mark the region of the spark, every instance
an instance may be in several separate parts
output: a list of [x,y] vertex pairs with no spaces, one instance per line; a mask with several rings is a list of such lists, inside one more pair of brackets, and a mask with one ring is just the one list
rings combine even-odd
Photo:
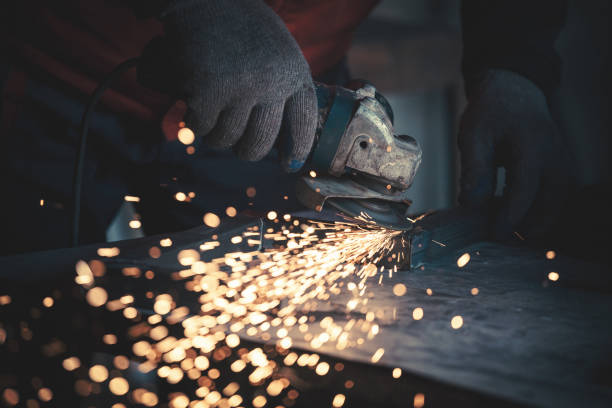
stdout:
[[247,197],[251,198],[255,197],[256,193],[256,188],[251,186],[246,189],[246,193]]
[[312,169],[309,173],[310,177],[315,178],[317,177],[317,173],[313,170]]
[[464,254],[460,256],[457,260],[457,265],[460,269],[461,268],[468,264],[471,258],[469,253],[464,253]]
[[549,260],[555,259],[556,255],[555,251],[551,250],[550,250],[546,252],[546,258]]
[[184,128],[179,129],[177,136],[179,141],[185,145],[189,145],[193,143],[195,139],[195,137],[194,132],[190,129],[186,127],[182,127]]
[[344,394],[336,394],[333,399],[332,404],[332,405],[334,408],[338,408],[343,406],[346,398]]
[[470,293],[475,296],[479,294],[479,289],[475,287],[471,289]]
[[423,318],[424,314],[424,312],[422,308],[420,307],[418,307],[414,309],[412,315],[414,320],[420,320]]
[[413,402],[414,408],[422,408],[425,404],[425,395],[421,393],[417,393],[414,397],[414,398]]
[[432,243],[433,242],[437,244],[442,247],[446,247],[446,245],[438,241],[432,239]]
[[454,316],[451,320],[451,327],[456,330],[462,327],[463,325],[463,320],[462,316],[456,315],[458,316]]
[[[382,312],[367,309],[371,286],[388,274],[390,280],[398,270],[397,265],[381,266],[381,262],[398,262],[408,247],[401,232],[377,226],[367,213],[348,221],[324,222],[297,219],[271,211],[266,216],[273,223],[263,231],[252,227],[225,239],[237,244],[265,239],[274,246],[264,251],[233,251],[205,261],[202,253],[220,247],[219,237],[215,235],[195,248],[177,250],[176,258],[183,269],[171,273],[172,279],[183,284],[185,289],[197,295],[199,312],[181,305],[176,291],[147,292],[147,301],[151,302],[154,314],[143,318],[139,299],[127,293],[116,295],[109,301],[108,294],[98,283],[90,265],[83,261],[77,264],[78,283],[87,289],[86,300],[94,307],[105,305],[110,311],[121,310],[123,317],[134,322],[130,332],[136,333],[130,350],[141,372],[153,372],[171,385],[194,380],[195,394],[204,405],[248,404],[266,406],[269,402],[266,395],[273,397],[286,392],[286,399],[293,400],[300,395],[281,374],[279,362],[273,359],[268,348],[243,345],[239,336],[254,337],[273,344],[283,366],[311,367],[318,376],[328,375],[332,367],[315,353],[297,353],[290,350],[296,341],[306,342],[314,349],[334,347],[339,350],[363,345],[367,341],[374,341],[382,330]],[[130,390],[130,385],[118,370],[126,370],[130,365],[128,356],[119,355],[114,357],[112,370],[100,365],[89,368],[90,379],[95,382],[108,381],[108,387],[113,394],[120,396],[130,392],[130,398],[146,406],[153,406],[160,402],[155,394],[142,389]],[[241,390],[226,386],[227,374],[215,367],[216,362],[225,359],[233,373],[245,372],[250,383],[261,388],[253,394],[240,394]],[[347,322],[333,314],[319,315],[321,308],[341,293],[347,295],[341,305],[350,316]],[[133,278],[144,276],[152,280],[156,275],[132,266],[122,268],[122,276]],[[197,402],[186,400],[175,393],[169,396],[170,406],[199,406]],[[210,227],[217,227],[221,221],[217,215],[207,212],[203,222]],[[403,296],[409,291],[404,283],[390,286],[394,295]],[[384,355],[384,348],[377,348],[371,357],[372,363],[378,363]],[[78,384],[77,393],[88,396],[91,392],[91,384]],[[108,345],[118,344],[117,336],[108,332],[102,339]],[[80,366],[80,361],[64,360],[64,368],[75,370]],[[344,406],[345,395],[337,394],[332,405]],[[158,241],[161,247],[174,245],[169,237]],[[169,330],[169,325],[182,324],[183,333]],[[422,318],[422,308],[415,308],[412,315],[417,320]],[[343,363],[335,363],[333,369],[338,372],[344,369]],[[355,385],[349,380],[344,385],[348,389]],[[156,256],[161,256],[161,250],[156,247]]]
[[234,217],[237,215],[237,211],[235,207],[231,206],[230,206],[226,208],[226,215],[230,217]]
[[394,295],[398,296],[402,296],[406,294],[407,290],[406,286],[404,284],[400,283],[399,283],[395,285],[394,284],[393,291]]
[[105,304],[108,298],[108,294],[107,294],[106,290],[100,287],[94,287],[88,291],[86,295],[86,299],[91,306],[95,307],[99,307]]
[[49,402],[53,397],[53,392],[48,388],[42,388],[38,390],[38,397],[41,401],[45,402]]
[[380,348],[376,350],[376,351],[373,355],[371,359],[371,360],[373,363],[377,363],[382,357],[384,353],[384,349],[382,348]]
[[90,377],[92,381],[100,383],[105,381],[108,377],[109,373],[107,368],[105,366],[101,365],[93,365],[89,370],[89,377]]
[[553,282],[558,280],[559,278],[559,274],[556,272],[550,272],[548,275],[548,279]]
[[415,218],[407,217],[405,218],[409,221],[413,223],[415,223],[421,220],[430,214],[431,213],[425,213],[420,215]]
[[401,368],[394,368],[392,372],[392,377],[396,379],[400,377],[402,373],[402,372]]
[[119,255],[120,251],[118,247],[114,247],[110,248],[100,248],[97,250],[97,254],[102,257],[114,257],[118,255]]
[[136,196],[126,195],[125,197],[124,195],[124,200],[127,202],[140,202],[140,197]]
[[219,226],[220,224],[220,218],[215,214],[211,212],[205,214],[203,218],[204,224],[208,226],[208,227],[215,228]]
[[140,220],[131,220],[129,223],[129,227],[133,229],[139,229],[141,226],[142,225]]

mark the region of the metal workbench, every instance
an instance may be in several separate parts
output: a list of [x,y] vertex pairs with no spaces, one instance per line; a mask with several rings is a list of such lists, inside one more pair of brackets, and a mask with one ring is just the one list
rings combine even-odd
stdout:
[[[612,280],[606,267],[558,255],[552,260],[546,258],[544,252],[486,242],[477,242],[463,248],[454,248],[424,260],[421,266],[395,274],[392,280],[370,287],[374,294],[370,301],[373,308],[395,309],[393,317],[382,322],[380,335],[359,347],[339,351],[331,345],[315,350],[332,361],[341,361],[347,366],[344,372],[328,378],[303,376],[301,397],[296,406],[308,406],[341,387],[347,375],[356,383],[352,389],[343,391],[347,396],[347,406],[409,406],[414,393],[424,393],[427,406],[444,406],[450,403],[475,406],[529,405],[550,407],[575,406],[612,406],[612,400]],[[66,278],[72,281],[76,259],[95,259],[98,245],[0,258],[1,293],[20,287],[47,287]],[[108,285],[112,286],[112,271],[125,266],[150,267],[158,276],[179,270],[176,254],[182,248],[196,248],[216,231],[203,227],[169,235],[173,242],[172,248],[163,248],[160,259],[152,259],[148,253],[150,247],[159,243],[160,237],[149,237],[112,244],[120,248],[120,256],[106,260]],[[264,221],[240,219],[222,223],[223,237],[232,235],[249,223],[257,224]],[[334,312],[337,321],[342,323],[342,307],[347,301],[341,295],[329,302],[327,311]],[[403,282],[409,290],[404,296],[393,296],[391,286]],[[369,363],[373,353],[381,346],[386,351],[376,366]],[[456,259],[465,252],[471,255],[470,263],[461,268],[457,267]],[[451,317],[461,315],[464,325],[457,330],[450,327]],[[399,380],[392,379],[389,368],[400,367],[404,373]],[[412,314],[414,307],[422,307],[424,314],[422,320],[414,320]],[[308,352],[310,345],[296,339],[293,346]],[[548,280],[551,270],[560,274],[557,281]],[[223,249],[205,254],[209,257],[219,256]],[[243,335],[244,340],[256,343],[261,340]],[[471,294],[473,287],[478,289],[478,295]]]

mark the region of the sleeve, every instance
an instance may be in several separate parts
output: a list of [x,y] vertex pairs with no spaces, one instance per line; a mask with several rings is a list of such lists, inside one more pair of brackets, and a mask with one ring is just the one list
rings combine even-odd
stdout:
[[554,44],[565,23],[567,0],[463,0],[461,10],[463,45],[462,69],[468,100],[471,91],[484,71],[488,69],[505,69],[521,74],[539,86],[547,96],[559,85],[561,76],[561,60],[554,48]]

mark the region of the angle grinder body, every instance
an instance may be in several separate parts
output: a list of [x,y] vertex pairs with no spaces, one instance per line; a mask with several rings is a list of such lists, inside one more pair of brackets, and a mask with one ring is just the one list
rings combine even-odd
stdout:
[[410,136],[393,134],[393,112],[387,100],[370,84],[364,81],[353,81],[346,88],[315,83],[318,102],[318,124],[314,146],[306,167],[315,171],[316,175],[305,173],[299,177],[296,187],[297,198],[304,205],[317,211],[331,207],[350,217],[396,230],[409,230],[413,224],[407,217],[407,211],[411,202],[407,195],[421,161],[422,151],[416,140]]

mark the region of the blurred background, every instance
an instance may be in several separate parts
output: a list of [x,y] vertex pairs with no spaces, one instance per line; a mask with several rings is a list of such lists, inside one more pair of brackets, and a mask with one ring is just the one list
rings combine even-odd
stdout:
[[[354,77],[369,79],[388,98],[394,110],[396,132],[414,136],[423,147],[423,162],[412,188],[415,212],[430,209],[448,208],[456,203],[459,169],[459,159],[456,144],[456,134],[461,113],[466,104],[460,68],[462,43],[458,0],[383,0],[359,30],[349,55],[349,66]],[[566,25],[557,42],[557,49],[564,61],[561,88],[551,103],[551,110],[574,156],[575,163],[570,163],[581,186],[610,182],[610,91],[609,20],[610,2],[606,0],[579,1],[570,0]]]

